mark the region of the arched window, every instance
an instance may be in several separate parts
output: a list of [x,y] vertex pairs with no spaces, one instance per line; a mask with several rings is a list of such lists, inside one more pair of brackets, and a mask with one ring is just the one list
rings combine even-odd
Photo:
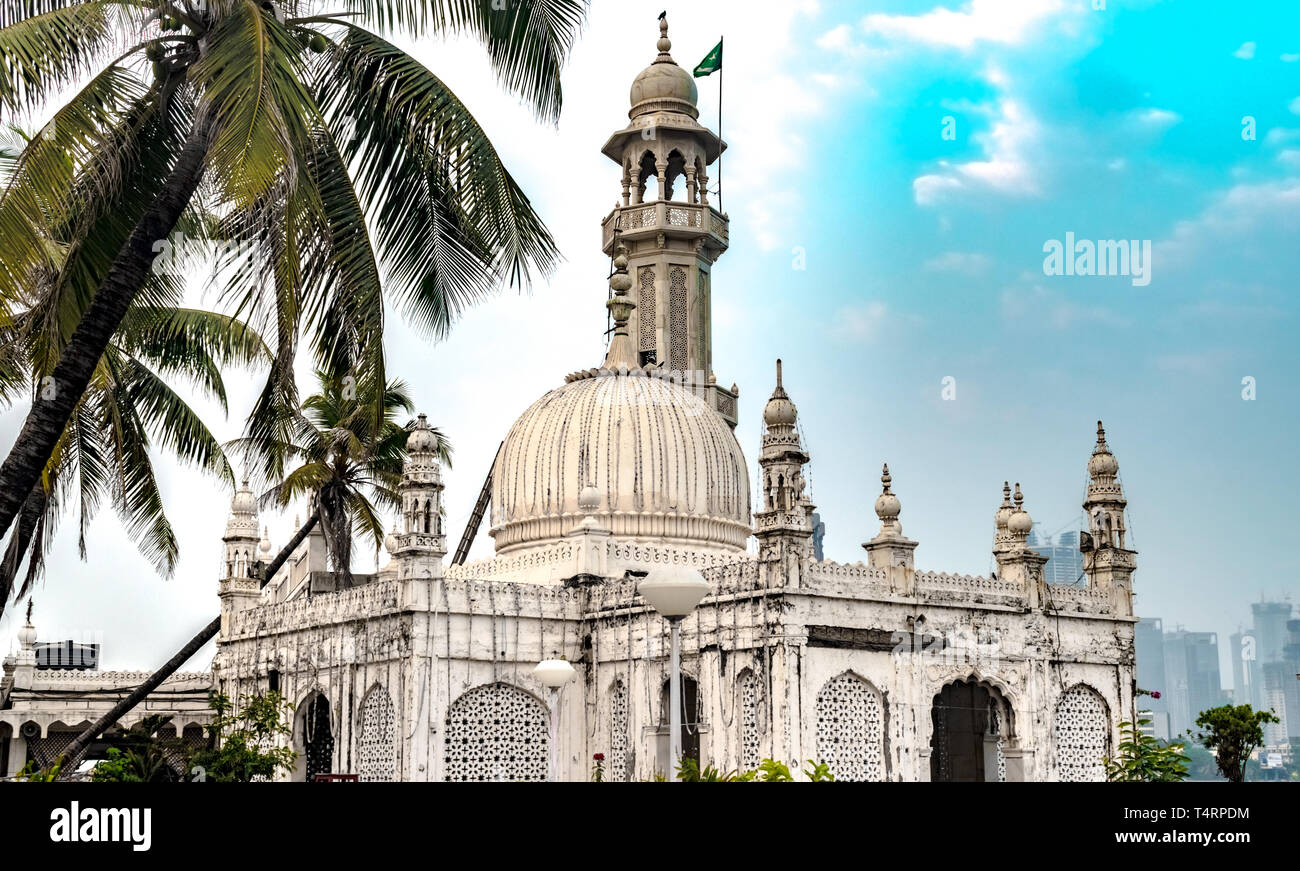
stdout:
[[1105,781],[1104,757],[1109,753],[1111,728],[1107,704],[1093,688],[1080,684],[1074,686],[1064,693],[1057,705],[1053,721],[1053,737],[1056,748],[1058,776],[1061,782]]
[[431,532],[431,515],[432,509],[430,500],[426,499],[424,504],[423,521],[423,531],[427,534]]
[[659,200],[659,192],[658,179],[655,154],[648,150],[642,155],[637,172],[637,197],[636,202],[643,203],[653,202]]
[[740,720],[740,768],[747,770],[757,768],[761,760],[762,730],[760,724],[760,718],[765,700],[764,687],[752,669],[745,669],[741,674],[737,683]]
[[[702,764],[700,757],[700,710],[697,680],[683,673],[681,680],[682,721],[680,745],[683,758],[689,757]],[[671,681],[664,681],[660,697],[661,707],[660,727],[669,732]],[[671,764],[675,766],[678,760],[672,760]],[[675,777],[676,771],[670,773]]]
[[448,781],[546,781],[548,772],[548,731],[546,710],[538,700],[523,690],[503,683],[495,683],[474,688],[461,695],[449,709],[445,726],[444,779]]
[[629,717],[628,694],[626,688],[621,680],[616,680],[611,691],[611,711],[609,745],[609,755],[607,761],[607,780],[614,782],[623,782],[629,779],[630,766],[629,753]]
[[359,779],[363,782],[384,782],[397,780],[397,761],[394,708],[388,692],[381,685],[376,685],[368,693],[362,705],[359,716],[360,724],[358,743],[358,767]]
[[816,703],[818,760],[827,764],[838,781],[882,781],[886,779],[883,703],[877,690],[859,677],[846,673],[829,680],[818,693]]

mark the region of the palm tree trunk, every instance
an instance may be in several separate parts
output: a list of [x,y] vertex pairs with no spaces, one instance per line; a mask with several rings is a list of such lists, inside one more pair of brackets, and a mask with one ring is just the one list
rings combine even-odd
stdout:
[[[115,705],[112,709],[84,731],[67,747],[62,755],[64,763],[59,775],[63,778],[72,774],[89,745],[104,731],[119,720],[169,677],[220,631],[221,618],[217,617],[188,642],[180,651],[143,683]],[[262,585],[278,571],[315,526],[319,518],[318,512],[313,512],[290,541],[267,566],[263,574]]]
[[174,673],[200,649],[220,631],[221,618],[217,617],[195,636],[161,668],[120,701],[108,712],[74,739],[64,751],[61,757],[64,761],[60,773],[60,780],[72,774],[90,743],[143,700],[150,693]]
[[[31,489],[21,508],[17,527],[11,537],[3,559],[0,563],[0,614],[9,598],[22,561],[32,544],[32,539],[46,505],[46,494],[43,486],[39,480]],[[31,556],[33,563],[40,558],[40,554],[33,552]],[[29,583],[25,583],[17,599],[25,592]],[[29,580],[34,574],[29,571]]]
[[[28,416],[0,471],[0,536],[4,536],[49,459],[110,340],[145,281],[155,257],[154,242],[168,238],[189,203],[201,179],[211,139],[212,124],[202,116],[196,123],[161,191],[124,244],[63,351],[51,375],[36,392]],[[0,601],[0,614],[5,602]]]

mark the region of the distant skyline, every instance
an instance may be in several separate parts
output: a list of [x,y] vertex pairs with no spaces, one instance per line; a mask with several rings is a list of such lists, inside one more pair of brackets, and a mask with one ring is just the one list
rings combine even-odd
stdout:
[[[1300,553],[1293,545],[1300,474],[1293,446],[1300,424],[1295,337],[1300,301],[1300,10],[1294,3],[1251,6],[1136,0],[1094,11],[1090,0],[772,4],[761,12],[740,1],[668,5],[674,59],[689,69],[726,35],[725,80],[723,203],[731,218],[731,246],[713,272],[714,367],[720,382],[740,384],[739,442],[754,472],[762,410],[780,356],[811,458],[809,490],[825,525],[825,557],[852,563],[879,526],[871,508],[887,461],[919,569],[986,574],[1002,481],[1021,482],[1027,510],[1051,532],[1079,513],[1097,418],[1104,419],[1129,502],[1137,613],[1224,638],[1250,623],[1250,602],[1300,592]],[[660,3],[596,0],[565,77],[565,109],[557,128],[540,125],[494,83],[480,47],[465,41],[411,47],[471,108],[554,233],[567,261],[523,296],[509,291],[468,312],[447,341],[434,345],[389,312],[389,373],[408,382],[417,404],[453,441],[455,466],[445,474],[449,546],[454,549],[499,442],[516,416],[570,371],[598,364],[603,353],[607,262],[600,250],[599,222],[620,194],[619,170],[598,149],[626,120],[628,84],[653,59]],[[42,640],[102,640],[104,668],[148,668],[159,664],[217,612],[216,581],[230,493],[193,470],[162,462],[159,477],[183,553],[175,578],[164,582],[137,553],[112,514],[103,510],[87,534],[90,563],[77,560],[75,525],[66,518],[35,599]],[[1066,238],[1150,242],[1150,279],[1044,274],[1044,247]],[[230,420],[200,405],[220,437],[237,436],[263,373],[230,373]],[[701,121],[717,127],[717,76],[699,80]],[[26,409],[0,412],[0,447],[7,452]],[[264,519],[277,546],[292,533],[293,510]],[[10,648],[23,608],[11,605],[0,625],[0,645]],[[485,522],[471,557],[492,551]]]

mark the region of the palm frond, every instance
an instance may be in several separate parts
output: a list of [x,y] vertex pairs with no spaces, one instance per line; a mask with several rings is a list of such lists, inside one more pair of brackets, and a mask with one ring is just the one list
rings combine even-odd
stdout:
[[346,0],[346,9],[357,14],[357,24],[377,26],[381,31],[403,33],[419,39],[432,35],[468,34],[484,44],[501,84],[527,101],[538,115],[549,121],[557,121],[562,107],[560,71],[580,31],[588,4],[579,0],[513,0],[507,3],[487,0]]
[[534,270],[547,274],[559,259],[554,240],[502,163],[485,132],[451,90],[429,70],[395,46],[359,28],[348,27],[343,39],[333,46],[317,89],[317,100],[342,146],[344,162],[355,169],[356,189],[371,221],[380,257],[396,284],[399,301],[417,324],[443,335],[459,311],[502,282],[522,287]]

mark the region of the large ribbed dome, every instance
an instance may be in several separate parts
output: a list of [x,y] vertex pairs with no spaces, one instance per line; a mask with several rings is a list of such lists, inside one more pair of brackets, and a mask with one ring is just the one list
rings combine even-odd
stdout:
[[505,440],[493,472],[491,527],[498,553],[561,538],[584,518],[578,498],[586,486],[598,489],[601,503],[593,517],[616,538],[652,541],[665,539],[699,548],[742,551],[750,532],[749,482],[746,463],[738,443],[725,421],[689,388],[638,371],[633,374],[584,376],[542,396],[514,423]]

